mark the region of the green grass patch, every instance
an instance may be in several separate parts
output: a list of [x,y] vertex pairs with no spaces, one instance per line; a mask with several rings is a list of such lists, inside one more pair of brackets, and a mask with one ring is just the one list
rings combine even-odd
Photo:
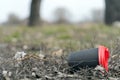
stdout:
[[[40,45],[42,41],[43,42],[48,44],[45,46],[56,47],[54,46],[63,47],[67,47],[71,46],[75,51],[75,47],[77,50],[79,46],[82,49],[86,47],[88,48],[92,45],[97,46],[95,45],[100,45],[100,44],[109,46],[109,45],[113,39],[114,40],[119,37],[120,33],[120,29],[118,28],[113,27],[109,27],[105,25],[92,25],[88,26],[70,25],[44,25],[46,26],[36,27],[29,27],[25,26],[11,27],[0,27],[0,42],[8,43],[12,43],[17,41],[17,43],[35,45],[33,44],[37,44]],[[70,46],[69,44],[69,39],[71,42]],[[78,44],[79,43],[81,44]]]

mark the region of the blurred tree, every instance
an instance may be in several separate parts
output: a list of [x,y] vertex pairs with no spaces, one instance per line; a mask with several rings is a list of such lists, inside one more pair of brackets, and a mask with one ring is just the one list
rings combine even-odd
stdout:
[[105,0],[106,7],[105,14],[105,23],[107,24],[111,24],[116,21],[120,21],[120,0]]
[[58,24],[64,23],[68,23],[69,22],[68,19],[71,15],[69,11],[67,9],[60,7],[62,8],[57,8],[54,13],[54,15],[56,19],[56,23],[60,23]]
[[12,13],[10,14],[9,14],[7,22],[3,23],[6,25],[20,25],[21,24],[21,20],[16,14]]
[[41,4],[41,0],[32,0],[31,5],[30,12],[29,21],[28,25],[31,26],[35,26],[40,24],[40,12],[39,14]]
[[93,10],[92,11],[92,16],[93,22],[98,23],[103,23],[104,21],[104,10],[102,9],[95,9]]

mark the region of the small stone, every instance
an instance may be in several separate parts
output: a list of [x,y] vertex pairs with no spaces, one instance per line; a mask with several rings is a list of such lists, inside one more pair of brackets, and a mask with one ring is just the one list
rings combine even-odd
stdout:
[[117,78],[109,77],[110,80],[119,80],[119,78]]
[[4,77],[5,76],[7,75],[8,71],[4,70],[2,73]]
[[24,44],[23,49],[28,49],[28,47],[29,46],[25,45]]
[[99,70],[104,71],[104,68],[98,65],[95,69],[95,70]]
[[26,54],[27,56],[27,53],[23,52],[17,52],[14,57],[14,59],[19,60],[25,57]]
[[44,59],[45,57],[46,56],[40,53],[39,56],[40,59]]

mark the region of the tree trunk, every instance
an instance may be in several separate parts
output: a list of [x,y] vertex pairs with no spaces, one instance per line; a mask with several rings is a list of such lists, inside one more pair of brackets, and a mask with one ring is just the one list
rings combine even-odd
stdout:
[[28,25],[31,26],[36,26],[40,24],[40,15],[39,11],[40,11],[41,0],[32,0],[31,5],[30,12],[29,21]]
[[105,23],[107,24],[111,24],[116,21],[120,21],[120,0],[105,0],[106,7],[105,14]]

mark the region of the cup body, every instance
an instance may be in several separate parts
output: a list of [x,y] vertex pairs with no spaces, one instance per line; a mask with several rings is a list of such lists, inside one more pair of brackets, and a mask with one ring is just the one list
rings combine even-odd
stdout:
[[99,66],[98,52],[98,48],[91,48],[93,49],[84,50],[76,52],[71,53],[68,57],[68,65],[72,68],[76,69],[90,67],[88,68],[93,68],[97,66],[98,64]]

